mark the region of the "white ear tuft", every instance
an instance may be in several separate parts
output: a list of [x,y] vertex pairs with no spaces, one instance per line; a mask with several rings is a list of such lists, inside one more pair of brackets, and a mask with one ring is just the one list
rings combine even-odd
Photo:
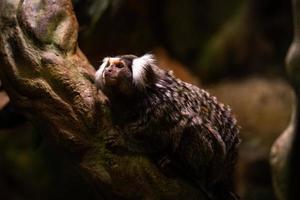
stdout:
[[103,73],[106,66],[109,61],[109,57],[107,57],[103,59],[103,63],[101,64],[99,68],[96,72],[95,77],[95,82],[98,89],[102,89],[104,86],[105,82],[104,75]]
[[151,66],[155,65],[156,61],[154,55],[150,54],[146,54],[141,57],[135,58],[132,63],[132,70],[133,82],[137,87],[142,89],[145,88],[146,84],[147,69],[148,71]]

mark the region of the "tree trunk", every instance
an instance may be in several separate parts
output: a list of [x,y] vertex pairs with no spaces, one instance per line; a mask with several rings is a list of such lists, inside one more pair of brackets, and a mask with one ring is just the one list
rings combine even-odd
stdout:
[[286,59],[286,69],[289,80],[295,92],[295,102],[294,110],[292,115],[290,124],[284,132],[275,142],[271,150],[271,163],[273,174],[273,181],[276,194],[279,200],[295,200],[299,199],[299,195],[300,175],[299,171],[300,169],[300,158],[298,154],[300,151],[300,135],[299,131],[300,119],[299,113],[300,113],[299,101],[300,97],[300,0],[293,0],[294,28],[294,39],[291,45],[288,53]]
[[205,199],[201,191],[192,184],[178,176],[169,177],[160,171],[152,160],[143,155],[118,154],[106,148],[103,138],[113,130],[104,95],[97,91],[93,83],[94,70],[80,50],[77,45],[78,25],[72,7],[71,0],[0,0],[0,78],[13,104],[18,108],[35,124],[43,127],[47,134],[66,151],[68,156],[74,158],[74,163],[99,194],[99,199]]

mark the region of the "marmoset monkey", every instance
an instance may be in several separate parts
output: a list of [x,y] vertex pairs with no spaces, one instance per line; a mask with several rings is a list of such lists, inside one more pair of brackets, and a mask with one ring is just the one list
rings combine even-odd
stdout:
[[230,199],[232,173],[237,155],[237,148],[240,141],[239,136],[239,128],[235,119],[232,115],[229,107],[217,102],[216,98],[212,96],[207,92],[193,85],[177,79],[171,72],[164,70],[157,66],[154,56],[149,53],[141,57],[126,55],[104,58],[103,63],[95,74],[96,85],[108,98],[114,125],[121,130],[119,134],[115,134],[108,140],[109,145],[125,147],[130,152],[147,154],[154,157],[163,158],[163,163],[175,163],[187,176],[195,178],[212,194],[214,199]]

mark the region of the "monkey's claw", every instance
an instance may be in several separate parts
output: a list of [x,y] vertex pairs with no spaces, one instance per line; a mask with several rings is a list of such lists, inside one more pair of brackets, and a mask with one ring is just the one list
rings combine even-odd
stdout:
[[170,157],[167,155],[164,156],[160,159],[159,159],[158,163],[159,167],[163,168],[167,168],[170,164],[171,162]]
[[105,137],[104,138],[104,142],[105,144],[108,148],[113,149],[124,147],[124,142],[122,138],[120,138],[122,137],[117,135],[113,134],[115,135],[109,135]]

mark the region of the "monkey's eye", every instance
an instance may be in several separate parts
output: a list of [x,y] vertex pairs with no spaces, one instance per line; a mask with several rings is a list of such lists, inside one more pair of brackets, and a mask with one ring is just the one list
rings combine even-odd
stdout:
[[114,65],[118,68],[121,68],[125,66],[121,63],[117,63]]

